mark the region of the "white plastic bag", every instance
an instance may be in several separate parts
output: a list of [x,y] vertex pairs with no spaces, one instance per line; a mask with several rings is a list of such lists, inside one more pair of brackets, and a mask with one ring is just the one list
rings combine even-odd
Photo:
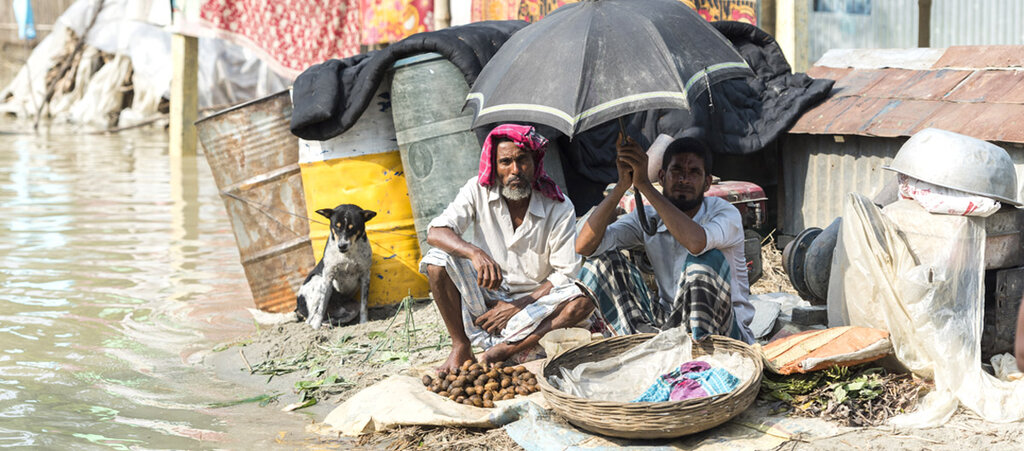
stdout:
[[985,232],[983,218],[929,214],[915,201],[901,200],[880,210],[864,196],[851,193],[845,206],[840,241],[834,254],[828,301],[851,324],[887,330],[899,360],[917,375],[935,380],[935,390],[924,398],[915,412],[893,418],[891,423],[911,427],[935,427],[947,421],[960,403],[988,421],[1007,422],[1024,420],[1024,382],[1005,382],[988,375],[981,367],[980,344],[982,324]]

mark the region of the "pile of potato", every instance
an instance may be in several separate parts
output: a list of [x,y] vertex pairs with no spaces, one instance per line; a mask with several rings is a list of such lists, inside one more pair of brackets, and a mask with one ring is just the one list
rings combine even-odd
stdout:
[[516,395],[526,395],[539,391],[536,377],[522,366],[506,367],[501,362],[488,366],[467,360],[457,369],[449,373],[441,371],[436,378],[426,374],[422,378],[423,384],[431,391],[459,403],[487,408],[494,407],[494,401],[513,399]]

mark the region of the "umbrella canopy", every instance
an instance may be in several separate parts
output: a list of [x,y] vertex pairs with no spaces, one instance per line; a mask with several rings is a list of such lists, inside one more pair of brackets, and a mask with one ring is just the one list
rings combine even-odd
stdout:
[[599,124],[630,113],[654,109],[688,109],[690,102],[719,80],[748,76],[753,73],[731,43],[693,10],[677,0],[586,0],[563,6],[543,19],[516,32],[484,67],[466,100],[476,109],[475,126],[496,122],[519,121],[549,125],[570,136]]

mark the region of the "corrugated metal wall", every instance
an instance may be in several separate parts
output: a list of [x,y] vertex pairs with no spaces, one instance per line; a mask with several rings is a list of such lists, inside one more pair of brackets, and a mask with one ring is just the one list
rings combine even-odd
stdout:
[[850,192],[857,192],[873,198],[889,180],[894,177],[891,171],[883,170],[882,166],[889,163],[905,140],[851,136],[842,137],[845,142],[837,143],[832,135],[787,135],[781,146],[781,154],[783,177],[780,188],[778,227],[782,234],[794,235],[809,227],[825,227],[842,214],[842,203],[846,194]]
[[[840,143],[831,135],[786,135],[780,146],[783,177],[780,186],[778,229],[782,235],[794,235],[809,227],[825,227],[842,214],[842,205],[847,193],[855,192],[874,198],[888,182],[894,179],[894,173],[881,168],[890,162],[907,138],[880,138],[853,136],[841,136],[844,142]],[[1019,186],[1024,185],[1024,145],[996,142],[999,146],[1008,151],[1015,164]]]
[[[872,0],[870,15],[814,11],[814,0],[804,0],[808,2],[808,61],[815,62],[828,50],[834,48],[917,48],[918,12],[918,0]],[[965,45],[1024,44],[1024,0],[933,0],[931,14],[930,47],[942,48],[954,45]]]
[[932,10],[931,47],[947,47],[953,45],[963,45],[1024,44],[1024,0],[933,0]]
[[809,62],[817,61],[827,50],[835,48],[901,48],[916,47],[917,39],[917,0],[872,0],[870,15],[833,12],[814,12],[814,0],[808,0],[810,4],[807,10],[809,15],[808,30]]

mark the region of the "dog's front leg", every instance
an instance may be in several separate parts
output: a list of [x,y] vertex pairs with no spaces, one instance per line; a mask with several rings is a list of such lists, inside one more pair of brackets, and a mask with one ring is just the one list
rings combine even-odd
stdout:
[[368,292],[370,280],[368,276],[363,276],[361,282],[360,310],[360,318],[359,322],[362,324],[368,322]]
[[331,284],[325,277],[320,291],[321,301],[317,306],[315,310],[311,310],[309,320],[306,322],[314,329],[319,329],[324,319],[329,302],[331,298],[333,288]]

